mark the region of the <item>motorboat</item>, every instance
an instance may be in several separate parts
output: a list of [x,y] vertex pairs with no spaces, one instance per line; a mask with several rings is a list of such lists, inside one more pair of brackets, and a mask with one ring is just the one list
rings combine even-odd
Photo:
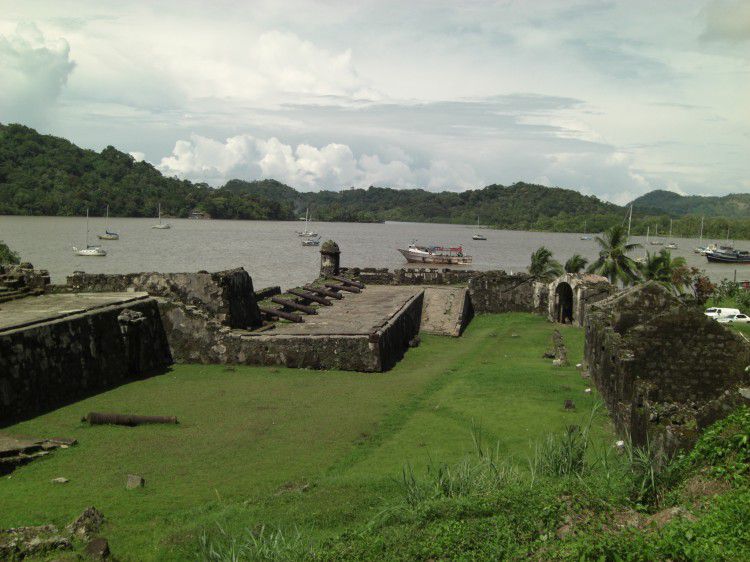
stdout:
[[161,209],[160,202],[158,205],[158,224],[152,225],[151,229],[171,229],[171,224],[162,222]]
[[727,246],[723,246],[716,250],[708,252],[705,255],[708,261],[714,263],[743,264],[750,264],[750,252],[745,250],[737,250]]
[[105,233],[97,235],[99,239],[104,240],[119,240],[119,234],[116,232],[112,232],[108,230],[109,205],[108,204],[106,209],[105,228]]
[[73,251],[77,256],[92,257],[102,257],[108,255],[105,249],[98,245],[89,245],[89,211],[87,207],[86,216],[86,248],[79,248],[73,245]]
[[410,263],[442,264],[461,265],[469,265],[472,261],[472,256],[465,255],[461,245],[454,247],[432,246],[427,246],[417,245],[415,240],[405,249],[397,249],[406,259]]
[[302,241],[302,246],[319,246],[320,244],[320,238],[319,236],[315,238],[309,238]]
[[473,240],[481,240],[486,241],[487,239],[484,235],[480,234],[474,234],[472,237]]

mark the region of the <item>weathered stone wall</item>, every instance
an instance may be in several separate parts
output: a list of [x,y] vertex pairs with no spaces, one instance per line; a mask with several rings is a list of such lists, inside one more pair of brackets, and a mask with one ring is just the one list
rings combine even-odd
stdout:
[[132,378],[162,369],[172,362],[166,336],[156,303],[152,298],[125,304],[110,306],[27,327],[0,332],[0,426],[8,425],[14,421],[38,415],[89,395],[114,387]]
[[571,314],[570,323],[583,327],[586,310],[589,305],[607,298],[617,291],[616,287],[605,278],[598,275],[586,274],[576,274],[566,273],[550,283],[547,288],[548,300],[546,308],[549,320],[555,322],[560,322],[560,295],[557,288],[566,283],[570,288],[572,293]]
[[509,274],[502,271],[494,271],[481,273],[472,277],[469,281],[468,286],[473,308],[476,313],[536,312],[535,306],[535,279],[530,275],[521,273]]
[[684,305],[659,285],[650,283],[627,291],[590,306],[585,321],[585,358],[588,370],[607,405],[620,432],[631,437],[635,444],[642,445],[648,441],[668,453],[691,445],[700,430],[720,417],[743,400],[739,389],[750,382],[744,368],[750,363],[750,346],[737,334],[705,316],[699,309]]
[[503,271],[486,271],[427,268],[410,268],[391,270],[384,268],[341,268],[342,274],[356,278],[366,284],[377,285],[464,285],[468,286],[473,311],[477,313],[530,312],[544,313],[547,309],[547,294],[546,285],[537,283],[532,276],[522,273],[509,274]]
[[82,272],[76,272],[68,278],[66,290],[96,292],[112,292],[141,291],[202,310],[216,320],[232,328],[250,328],[260,326],[262,322],[256,301],[251,277],[242,267],[230,270],[212,273],[205,272],[189,273],[136,273],[119,275],[115,274],[89,274]]

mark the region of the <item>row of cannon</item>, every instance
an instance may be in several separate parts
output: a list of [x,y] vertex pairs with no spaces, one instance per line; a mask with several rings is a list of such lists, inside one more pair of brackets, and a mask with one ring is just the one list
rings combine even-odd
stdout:
[[291,289],[286,292],[294,296],[296,300],[291,300],[276,296],[271,298],[272,303],[279,304],[281,308],[259,307],[261,312],[270,319],[280,318],[297,323],[305,322],[302,314],[311,315],[317,314],[317,309],[310,304],[315,303],[325,306],[332,306],[332,299],[339,300],[343,298],[342,292],[359,293],[366,287],[363,283],[341,276],[330,276],[335,282],[326,281],[320,286],[309,284],[300,289]]

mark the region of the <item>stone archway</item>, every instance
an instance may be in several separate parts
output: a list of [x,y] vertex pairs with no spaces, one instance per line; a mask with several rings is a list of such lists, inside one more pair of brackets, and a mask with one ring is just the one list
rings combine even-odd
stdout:
[[560,282],[555,289],[555,321],[565,324],[569,324],[573,322],[573,303],[574,297],[573,290],[570,284],[566,282]]

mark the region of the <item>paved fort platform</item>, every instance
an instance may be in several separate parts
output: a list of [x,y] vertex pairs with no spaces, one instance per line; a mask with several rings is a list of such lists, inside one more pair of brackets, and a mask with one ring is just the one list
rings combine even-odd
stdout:
[[303,323],[278,322],[273,330],[259,332],[235,331],[227,341],[237,362],[252,364],[276,364],[294,367],[364,371],[382,371],[391,368],[403,355],[420,328],[424,291],[421,287],[400,287],[370,286],[358,293],[342,292],[342,299],[333,301],[332,305],[317,307],[317,314],[305,316]]

